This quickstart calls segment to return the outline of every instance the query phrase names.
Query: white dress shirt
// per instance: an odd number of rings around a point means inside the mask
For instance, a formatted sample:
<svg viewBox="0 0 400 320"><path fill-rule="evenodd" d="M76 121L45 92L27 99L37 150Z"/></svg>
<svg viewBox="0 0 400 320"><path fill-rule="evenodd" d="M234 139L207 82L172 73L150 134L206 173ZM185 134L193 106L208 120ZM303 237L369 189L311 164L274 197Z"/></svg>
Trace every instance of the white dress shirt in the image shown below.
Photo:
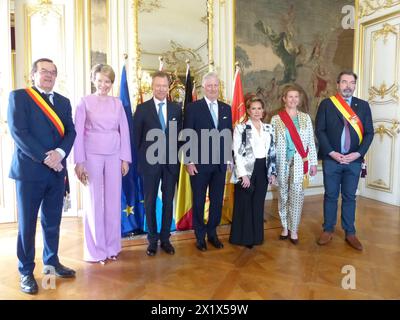
<svg viewBox="0 0 400 320"><path fill-rule="evenodd" d="M54 93L53 91L47 92L44 90L38 87L36 87L41 94L45 94L50 95L49 98L50 102L54 105L54 101L53 96L54 98Z"/></svg>
<svg viewBox="0 0 400 320"><path fill-rule="evenodd" d="M211 101L206 97L204 96L205 99L209 108L211 114L212 111L211 110L212 106L211 108L211 103L213 103L213 110L216 117L216 119L218 124L218 104L217 100L213 101Z"/></svg>
<svg viewBox="0 0 400 320"><path fill-rule="evenodd" d="M157 115L159 114L159 110L160 108L159 103L164 103L162 110L165 123L166 128L167 126L167 102L165 98L163 101L161 101L159 100L154 97L153 96L154 102L156 106Z"/></svg>

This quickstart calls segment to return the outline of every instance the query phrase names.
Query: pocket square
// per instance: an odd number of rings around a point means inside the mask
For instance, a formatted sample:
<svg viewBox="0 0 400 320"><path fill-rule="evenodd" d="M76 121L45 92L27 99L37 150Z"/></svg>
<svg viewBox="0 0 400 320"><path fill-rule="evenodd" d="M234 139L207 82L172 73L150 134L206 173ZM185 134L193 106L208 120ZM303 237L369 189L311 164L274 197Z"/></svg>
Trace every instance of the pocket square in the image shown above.
<svg viewBox="0 0 400 320"><path fill-rule="evenodd" d="M224 116L223 119L227 119L227 116Z"/></svg>
<svg viewBox="0 0 400 320"><path fill-rule="evenodd" d="M177 120L176 119L176 118L172 118L171 121Z"/></svg>

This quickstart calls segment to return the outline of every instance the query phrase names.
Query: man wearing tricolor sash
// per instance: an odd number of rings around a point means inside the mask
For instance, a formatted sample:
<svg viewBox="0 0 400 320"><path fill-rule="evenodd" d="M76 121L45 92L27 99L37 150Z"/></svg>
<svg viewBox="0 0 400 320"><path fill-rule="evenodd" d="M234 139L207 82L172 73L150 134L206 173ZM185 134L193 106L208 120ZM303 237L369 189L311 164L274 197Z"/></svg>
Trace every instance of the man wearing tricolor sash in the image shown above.
<svg viewBox="0 0 400 320"><path fill-rule="evenodd" d="M15 152L13 156L9 177L16 180L18 219L17 255L19 262L18 267L21 275L20 288L24 293L33 294L38 293L38 287L33 274L35 263L35 243L36 223L39 209L41 206L41 220L43 232L44 247L43 254L44 273L50 273L59 277L75 277L75 271L64 266L60 262L58 257L59 233L62 211L65 186L64 182L66 175L66 159L72 147L76 134L72 120L70 100L53 91L58 69L50 59L44 58L34 62L31 73L34 87L12 91L9 96L8 117L8 123L11 135L15 143Z"/></svg>
<svg viewBox="0 0 400 320"><path fill-rule="evenodd" d="M357 75L350 71L342 71L337 78L337 94L322 101L319 107L316 117L316 133L319 143L319 158L323 160L323 170L325 194L324 199L324 218L323 231L317 243L323 245L329 243L332 238L337 219L338 199L340 190L342 199L341 212L341 223L345 233L345 240L349 245L358 250L362 250L362 245L355 235L356 234L355 225L356 193L364 157L373 139L374 132L370 107L367 101L362 100L353 96L356 87Z"/></svg>

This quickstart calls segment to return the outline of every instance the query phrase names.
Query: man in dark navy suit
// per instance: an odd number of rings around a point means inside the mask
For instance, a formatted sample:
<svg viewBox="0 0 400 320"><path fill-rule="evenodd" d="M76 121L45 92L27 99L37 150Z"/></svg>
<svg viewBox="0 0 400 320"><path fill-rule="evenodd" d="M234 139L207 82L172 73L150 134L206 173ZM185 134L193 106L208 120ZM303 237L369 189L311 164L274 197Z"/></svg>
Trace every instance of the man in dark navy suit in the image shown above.
<svg viewBox="0 0 400 320"><path fill-rule="evenodd" d="M323 160L323 171L325 192L324 199L324 218L323 231L317 243L323 246L331 241L337 219L338 199L340 191L342 196L341 217L341 223L346 235L346 242L355 249L362 250L362 245L355 235L355 226L356 192L358 185L363 159L373 139L374 133L371 111L368 102L357 98L353 96L356 87L357 75L350 71L345 71L340 73L337 79L338 94L322 101L319 107L316 117L316 133L319 143L319 158Z"/></svg>
<svg viewBox="0 0 400 320"><path fill-rule="evenodd" d="M219 79L217 73L211 72L203 76L202 85L205 97L188 105L185 110L184 119L184 129L191 129L195 131L198 139L198 144L194 143L194 139L190 140L192 152L197 149L197 159L188 163L186 168L190 176L193 195L193 224L197 241L195 246L201 251L207 250L205 239L206 234L210 243L218 249L223 248L223 243L218 239L216 228L219 224L221 219L225 181L227 166L232 157L226 157L227 154L231 156L232 115L230 106L222 102L217 100L219 95ZM205 205L207 188L208 188L210 202L208 222L204 224L204 209ZM207 139L203 132L213 132L223 137L218 142L209 137Z"/></svg>
<svg viewBox="0 0 400 320"><path fill-rule="evenodd" d="M58 258L58 249L63 201L65 188L66 160L76 136L71 114L71 105L68 99L53 91L54 84L57 76L57 68L51 59L42 58L33 63L31 74L34 86L30 88L17 90L10 92L8 111L8 122L11 134L15 143L15 150L11 164L10 177L16 180L18 213L18 229L17 254L19 262L18 267L21 277L20 287L23 292L33 294L38 293L38 288L33 272L35 265L35 245L36 223L39 209L41 206L41 221L43 232L44 247L43 254L44 274L52 273L59 277L75 277L75 271L62 265Z"/></svg>
<svg viewBox="0 0 400 320"><path fill-rule="evenodd" d="M153 76L152 82L153 98L137 106L133 119L134 140L135 146L138 152L138 172L143 177L144 200L149 245L147 249L147 255L152 256L156 255L158 244L158 240L160 240L162 249L167 253L172 255L176 252L170 241L170 234L173 212L173 201L175 190L179 175L178 154L178 135L182 126L182 109L178 104L168 101L169 83L168 75L164 72L158 71ZM160 233L157 232L156 208L156 200L160 182L161 180L162 202L162 223ZM151 136L161 138L158 142L159 148L152 153L153 149L152 147L156 141Z"/></svg>
<svg viewBox="0 0 400 320"><path fill-rule="evenodd" d="M34 87L12 91L9 96L8 121L10 132L16 144L9 177L16 180L18 220L19 226L17 244L17 253L21 278L20 286L22 291L29 294L34 294L38 292L38 286L33 274L35 263L35 236L38 211L41 206L41 220L44 244L43 256L44 274L52 273L59 277L75 277L75 271L64 266L60 262L58 257L59 235L65 186L66 166L66 159L71 149L76 135L72 119L70 101L60 94L53 92L57 71L55 64L49 59L43 58L34 62L31 72Z"/></svg>

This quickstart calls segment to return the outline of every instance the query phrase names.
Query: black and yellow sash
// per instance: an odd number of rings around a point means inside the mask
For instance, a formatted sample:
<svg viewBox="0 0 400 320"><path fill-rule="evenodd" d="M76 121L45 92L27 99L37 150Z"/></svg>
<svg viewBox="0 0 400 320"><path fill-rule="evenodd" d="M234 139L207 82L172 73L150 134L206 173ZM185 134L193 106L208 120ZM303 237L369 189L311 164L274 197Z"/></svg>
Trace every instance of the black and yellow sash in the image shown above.
<svg viewBox="0 0 400 320"><path fill-rule="evenodd" d="M61 137L64 137L65 128L62 122L58 116L55 112L51 107L43 98L37 91L32 88L26 88L25 90L35 103L43 112L46 116L56 128L59 133Z"/></svg>

